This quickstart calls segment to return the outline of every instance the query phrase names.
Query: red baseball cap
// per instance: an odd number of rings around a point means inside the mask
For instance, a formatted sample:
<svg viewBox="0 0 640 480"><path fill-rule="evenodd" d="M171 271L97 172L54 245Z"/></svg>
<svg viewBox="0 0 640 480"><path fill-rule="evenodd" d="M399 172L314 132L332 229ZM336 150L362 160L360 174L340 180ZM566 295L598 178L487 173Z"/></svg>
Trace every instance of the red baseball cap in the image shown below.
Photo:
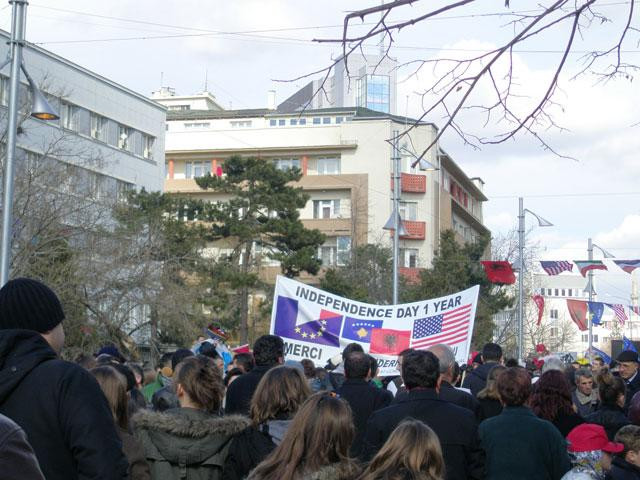
<svg viewBox="0 0 640 480"><path fill-rule="evenodd" d="M566 436L569 443L568 451L573 452L582 452L599 450L610 453L618 453L624 450L624 444L609 441L605 430L601 425L585 423L577 426Z"/></svg>

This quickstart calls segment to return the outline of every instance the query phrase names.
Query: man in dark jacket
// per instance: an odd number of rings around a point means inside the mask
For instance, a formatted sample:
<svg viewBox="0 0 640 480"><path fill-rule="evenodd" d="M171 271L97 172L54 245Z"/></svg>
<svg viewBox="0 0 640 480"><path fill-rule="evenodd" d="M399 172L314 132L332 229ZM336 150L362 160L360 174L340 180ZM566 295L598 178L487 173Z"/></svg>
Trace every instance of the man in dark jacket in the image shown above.
<svg viewBox="0 0 640 480"><path fill-rule="evenodd" d="M35 480L45 480L43 476L32 448L28 442L24 431L14 422L4 415L0 415L0 465L2 465L2 473L1 477L5 480L20 480L24 479Z"/></svg>
<svg viewBox="0 0 640 480"><path fill-rule="evenodd" d="M154 393L151 400L152 407L154 411L161 412L175 408L179 408L179 402L172 381L170 381L167 385L161 388ZM178 364L187 358L195 355L191 350L185 349L178 349L172 354L171 361L171 369L174 374L178 365Z"/></svg>
<svg viewBox="0 0 640 480"><path fill-rule="evenodd" d="M350 404L353 415L353 421L356 433L351 448L351 455L356 458L361 452L366 425L373 412L389 405L393 399L391 392L373 386L368 382L370 374L370 365L369 356L362 352L353 352L346 357L344 361L345 380L337 393Z"/></svg>
<svg viewBox="0 0 640 480"><path fill-rule="evenodd" d="M570 468L566 440L551 422L540 419L525 405L531 393L531 378L524 368L512 367L499 374L497 381L497 387L500 398L504 406L502 413L483 421L479 428L482 445L487 455L487 478L493 480L559 480Z"/></svg>
<svg viewBox="0 0 640 480"><path fill-rule="evenodd" d="M128 465L117 434L110 408L95 378L80 366L61 360L57 356L64 344L63 309L55 293L38 281L27 279L18 279L8 282L0 291L0 412L15 421L25 432L34 450L46 480L61 480L90 479L113 480L126 478Z"/></svg>
<svg viewBox="0 0 640 480"><path fill-rule="evenodd" d="M638 371L639 362L638 353L629 350L625 350L618 355L617 360L619 367L619 373L621 378L625 381L626 387L625 403L624 410L627 412L632 399L636 392L640 391L640 375Z"/></svg>
<svg viewBox="0 0 640 480"><path fill-rule="evenodd" d="M494 343L488 343L484 345L482 352L482 358L483 364L469 372L464 381L462 386L469 389L475 398L477 395L486 385L487 378L490 371L496 364L501 363L503 354L500 346Z"/></svg>
<svg viewBox="0 0 640 480"><path fill-rule="evenodd" d="M439 359L441 382L439 396L441 399L472 411L477 419L480 414L479 409L479 404L473 395L454 387L452 383L456 366L455 363L455 356L453 351L449 346L442 344L437 344L427 350L431 352Z"/></svg>
<svg viewBox="0 0 640 480"><path fill-rule="evenodd" d="M438 396L440 378L438 358L432 353L425 351L413 351L404 356L402 367L402 377L408 392L407 396L391 406L374 412L367 425L365 436L363 452L361 456L364 460L369 460L377 453L399 423L406 418L412 418L422 421L434 430L440 441L446 468L446 480L484 479L484 454L479 445L478 430L473 413L466 409L442 400Z"/></svg>
<svg viewBox="0 0 640 480"><path fill-rule="evenodd" d="M248 415L249 413L250 402L259 382L267 371L276 366L284 363L284 342L279 336L271 335L263 335L257 339L254 345L254 351L255 367L249 372L241 375L232 382L227 389L225 411L228 414L234 413Z"/></svg>

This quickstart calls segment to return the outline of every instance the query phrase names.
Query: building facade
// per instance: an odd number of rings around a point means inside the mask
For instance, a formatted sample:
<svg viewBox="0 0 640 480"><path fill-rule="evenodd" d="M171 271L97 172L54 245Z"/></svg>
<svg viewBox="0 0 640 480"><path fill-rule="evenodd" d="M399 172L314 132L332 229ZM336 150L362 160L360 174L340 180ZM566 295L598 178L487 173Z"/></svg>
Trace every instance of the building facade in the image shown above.
<svg viewBox="0 0 640 480"><path fill-rule="evenodd" d="M274 163L279 168L299 168L303 175L299 184L310 197L300 216L306 227L319 229L327 238L325 244L319 248L318 255L325 266L343 265L354 246L370 243L390 244L390 233L382 228L391 215L392 204L391 197L392 148L388 139L412 120L361 108L308 110L301 113L283 114L272 110L170 111L167 118L165 191L211 201L217 198L216 194L200 190L195 181L196 177L218 172L225 159L236 154L259 157ZM403 142L400 212L408 232L400 239L400 262L403 274L416 280L420 268L430 267L441 230L455 228L461 239L470 240L476 235L489 233L482 223L482 203L486 200L476 181L469 179L447 154L435 155L435 148L427 154L427 160L441 169L437 171L423 171L410 167L413 160L412 152L421 153L434 140L437 130L433 124L420 122Z"/></svg>

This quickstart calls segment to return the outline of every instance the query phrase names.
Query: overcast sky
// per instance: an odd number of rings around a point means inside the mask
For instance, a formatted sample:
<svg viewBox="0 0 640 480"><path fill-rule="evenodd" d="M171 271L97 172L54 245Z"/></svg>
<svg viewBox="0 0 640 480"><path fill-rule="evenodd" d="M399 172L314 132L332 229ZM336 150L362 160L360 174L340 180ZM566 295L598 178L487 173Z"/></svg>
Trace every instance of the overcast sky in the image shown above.
<svg viewBox="0 0 640 480"><path fill-rule="evenodd" d="M206 85L225 108L266 107L267 90L276 89L279 102L307 81L282 82L327 66L339 52L338 47L310 42L314 38L334 38L340 36L346 9L354 10L379 4L377 0L361 1L242 0L226 1L167 0L33 1L28 6L27 39L147 96L161 85L174 87L180 95L201 92ZM517 196L525 196L525 206L553 222L554 228L531 228L530 238L541 245L543 257L550 259L585 259L588 236L621 259L640 259L640 126L640 99L637 82L621 80L599 85L593 75L570 79L579 66L580 53L569 56L567 74L562 77L553 119L566 130L549 129L544 138L558 151L575 159L563 159L541 148L535 140L522 134L509 143L474 149L450 133L440 143L471 177L480 175L486 183L485 222L495 232L506 232L516 226ZM481 6L449 14L445 20L425 22L403 30L390 54L401 62L442 56L458 58L498 45L512 34L507 17L489 14L505 13L504 2L482 2ZM568 32L564 29L536 39L515 54L519 91L535 98L558 58ZM612 22L596 22L578 38L577 51L606 46L619 32L624 13L622 1L602 0L600 9ZM425 88L433 77L428 69L398 85L398 114L420 115L422 105L416 93ZM610 263L610 272L598 272L600 301L622 302L629 297L631 277ZM463 118L472 132L483 135L498 131L495 123L484 127L479 116L471 114ZM438 2L425 1L395 14L396 19L410 18ZM633 36L623 52L628 63L640 62L640 51ZM0 9L0 27L9 31L10 6ZM376 41L370 41L367 50L377 52ZM402 68L399 77L405 79L412 71ZM527 218L527 227L534 227L533 218ZM427 119L441 124L438 115Z"/></svg>

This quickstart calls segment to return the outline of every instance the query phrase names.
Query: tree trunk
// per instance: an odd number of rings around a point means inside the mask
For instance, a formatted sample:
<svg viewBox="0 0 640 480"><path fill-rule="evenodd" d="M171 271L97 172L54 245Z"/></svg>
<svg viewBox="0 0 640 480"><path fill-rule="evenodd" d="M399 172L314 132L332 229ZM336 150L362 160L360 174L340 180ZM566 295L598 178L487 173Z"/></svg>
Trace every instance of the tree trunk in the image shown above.
<svg viewBox="0 0 640 480"><path fill-rule="evenodd" d="M252 243L248 242L244 250L242 272L245 280L245 284L241 289L241 296L240 301L241 305L240 312L240 344L248 344L248 331L249 295L249 289L246 285L247 278L248 276L252 250Z"/></svg>
<svg viewBox="0 0 640 480"><path fill-rule="evenodd" d="M150 316L150 351L151 357L156 365L160 357L159 353L158 344L158 313L155 307L151 307Z"/></svg>

